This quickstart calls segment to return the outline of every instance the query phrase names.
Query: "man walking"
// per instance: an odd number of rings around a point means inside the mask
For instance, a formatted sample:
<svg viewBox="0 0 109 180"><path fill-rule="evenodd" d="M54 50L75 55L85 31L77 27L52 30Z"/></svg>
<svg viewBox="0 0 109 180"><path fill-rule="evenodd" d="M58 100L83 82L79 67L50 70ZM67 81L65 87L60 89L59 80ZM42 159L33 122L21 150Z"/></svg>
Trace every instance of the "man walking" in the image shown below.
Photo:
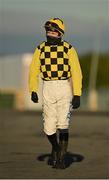
<svg viewBox="0 0 109 180"><path fill-rule="evenodd" d="M34 53L32 61L30 66L29 79L29 90L31 94L31 99L34 103L38 103L38 79L40 74L43 81L43 109L44 127L44 131L48 139L52 146L52 163L53 167L63 169L65 168L65 155L67 150L68 144L69 134L68 130L69 126L69 122L72 108L75 109L80 106L80 100L82 85L82 75L80 66L77 53L73 47L67 42L62 39L65 31L65 27L63 21L58 18L52 18L46 22L44 26L46 31L46 36L47 40L38 45ZM57 130L59 133L59 137L57 137Z"/></svg>

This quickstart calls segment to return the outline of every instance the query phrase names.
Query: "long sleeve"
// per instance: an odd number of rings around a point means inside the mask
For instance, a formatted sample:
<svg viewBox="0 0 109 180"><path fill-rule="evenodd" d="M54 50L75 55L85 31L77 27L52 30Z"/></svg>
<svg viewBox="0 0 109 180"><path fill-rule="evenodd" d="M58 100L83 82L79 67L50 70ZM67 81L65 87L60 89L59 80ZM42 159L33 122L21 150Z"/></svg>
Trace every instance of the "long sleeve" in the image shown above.
<svg viewBox="0 0 109 180"><path fill-rule="evenodd" d="M73 89L73 94L76 95L81 96L82 92L82 74L80 65L79 61L78 56L74 48L72 47L71 47L68 52L69 60L69 62L71 70L71 74Z"/></svg>
<svg viewBox="0 0 109 180"><path fill-rule="evenodd" d="M40 69L40 51L37 47L33 55L32 61L30 65L29 74L29 92L33 92L31 91L37 92L38 90L39 79Z"/></svg>

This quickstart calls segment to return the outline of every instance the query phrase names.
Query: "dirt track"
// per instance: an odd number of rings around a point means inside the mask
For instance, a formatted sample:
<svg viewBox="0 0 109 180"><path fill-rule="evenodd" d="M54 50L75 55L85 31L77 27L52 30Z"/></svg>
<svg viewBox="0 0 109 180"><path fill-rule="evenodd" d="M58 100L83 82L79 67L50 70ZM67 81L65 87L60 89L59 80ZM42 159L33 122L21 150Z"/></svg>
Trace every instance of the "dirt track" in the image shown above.
<svg viewBox="0 0 109 180"><path fill-rule="evenodd" d="M67 168L64 170L57 170L52 168L51 166L47 165L48 159L49 161L50 146L43 132L43 130L41 114L33 113L22 113L6 111L7 112L0 112L0 178L46 178L54 178L52 179L59 178L109 178L109 116L105 116L99 115L95 116L90 114L84 115L73 115L70 128L70 138L68 150L69 152L66 158L66 164Z"/></svg>

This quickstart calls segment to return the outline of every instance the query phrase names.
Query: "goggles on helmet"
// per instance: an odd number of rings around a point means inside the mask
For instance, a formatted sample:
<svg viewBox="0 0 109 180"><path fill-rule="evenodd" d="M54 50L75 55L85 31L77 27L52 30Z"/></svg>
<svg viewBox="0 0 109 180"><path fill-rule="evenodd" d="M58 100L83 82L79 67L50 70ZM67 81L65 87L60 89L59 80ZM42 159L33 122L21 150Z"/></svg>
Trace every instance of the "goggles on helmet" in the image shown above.
<svg viewBox="0 0 109 180"><path fill-rule="evenodd" d="M65 32L61 29L60 29L58 25L52 22L47 21L45 25L46 32L47 31L53 31L61 33L63 33Z"/></svg>

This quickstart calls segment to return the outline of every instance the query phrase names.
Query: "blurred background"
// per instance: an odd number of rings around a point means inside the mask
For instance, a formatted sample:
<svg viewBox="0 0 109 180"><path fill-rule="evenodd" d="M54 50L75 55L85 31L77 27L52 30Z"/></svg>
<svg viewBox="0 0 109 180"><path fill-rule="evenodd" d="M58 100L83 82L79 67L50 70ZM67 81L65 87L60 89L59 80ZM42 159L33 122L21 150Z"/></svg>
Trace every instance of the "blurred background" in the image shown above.
<svg viewBox="0 0 109 180"><path fill-rule="evenodd" d="M50 0L0 0L0 109L10 109L29 110L33 109L37 110L41 110L41 92L42 82L40 83L39 92L40 100L39 104L35 104L30 101L30 95L28 91L28 71L32 56L35 49L38 44L45 40L45 32L43 27L45 22L52 17L58 17L64 20L66 30L64 39L70 43L74 46L78 53L83 74L83 94L81 100L81 106L80 110L101 111L109 111L109 0L54 0L56 1Z"/></svg>
<svg viewBox="0 0 109 180"><path fill-rule="evenodd" d="M109 179L109 95L109 0L0 0L0 179L8 178L12 179L21 178L31 178L49 178L63 178L86 179L90 178L95 179ZM64 39L73 45L78 54L83 75L83 93L81 99L81 106L78 110L73 112L71 119L69 131L70 133L70 138L68 150L70 153L68 159L69 162L68 169L61 172L54 169L47 165L47 161L50 155L51 147L47 140L45 135L43 132L43 121L41 112L42 92L42 82L40 78L39 95L39 104L32 103L28 89L28 78L29 66L36 46L46 39L45 37L44 24L50 17L58 17L64 20L65 26L65 34Z"/></svg>

